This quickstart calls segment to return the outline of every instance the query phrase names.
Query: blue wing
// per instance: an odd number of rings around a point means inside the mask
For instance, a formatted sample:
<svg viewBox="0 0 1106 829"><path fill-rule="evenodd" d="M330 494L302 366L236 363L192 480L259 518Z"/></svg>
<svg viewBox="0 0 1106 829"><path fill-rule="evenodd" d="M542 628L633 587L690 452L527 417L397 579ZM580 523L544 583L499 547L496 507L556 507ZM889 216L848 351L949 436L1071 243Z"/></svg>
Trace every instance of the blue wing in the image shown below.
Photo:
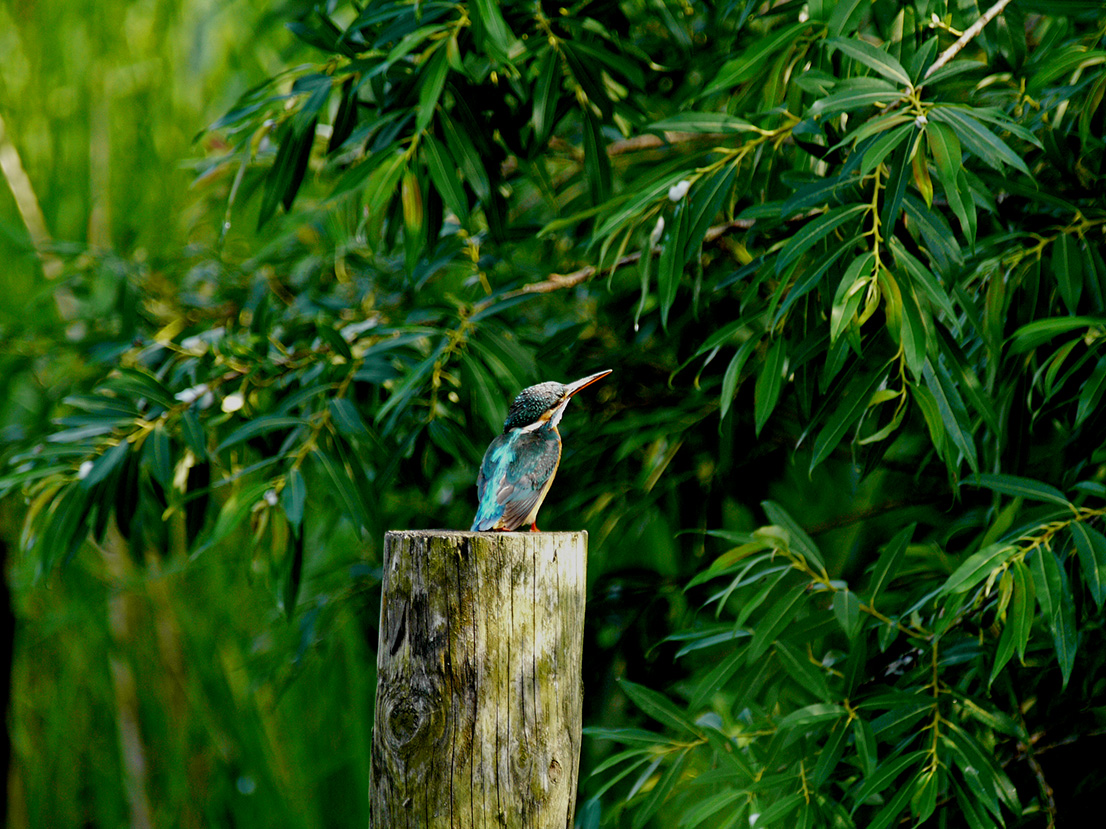
<svg viewBox="0 0 1106 829"><path fill-rule="evenodd" d="M484 531L495 529L514 530L523 524L532 511L538 507L559 464L561 447L559 437L553 429L542 429L527 433L513 432L499 435L490 445L484 457L478 478L478 510L471 530Z"/></svg>

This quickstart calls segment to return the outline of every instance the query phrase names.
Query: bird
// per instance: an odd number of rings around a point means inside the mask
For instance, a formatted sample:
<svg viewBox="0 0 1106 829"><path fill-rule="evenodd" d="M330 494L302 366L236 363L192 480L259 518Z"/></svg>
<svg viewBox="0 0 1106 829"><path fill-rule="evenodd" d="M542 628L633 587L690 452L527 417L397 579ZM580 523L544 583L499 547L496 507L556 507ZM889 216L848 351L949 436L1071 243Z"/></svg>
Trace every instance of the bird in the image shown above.
<svg viewBox="0 0 1106 829"><path fill-rule="evenodd" d="M483 458L477 481L478 509L470 531L512 531L529 523L531 532L537 532L536 516L549 490L559 465L562 443L557 427L572 396L611 373L611 370L604 370L567 384L551 381L524 388L510 405L502 433L491 442Z"/></svg>

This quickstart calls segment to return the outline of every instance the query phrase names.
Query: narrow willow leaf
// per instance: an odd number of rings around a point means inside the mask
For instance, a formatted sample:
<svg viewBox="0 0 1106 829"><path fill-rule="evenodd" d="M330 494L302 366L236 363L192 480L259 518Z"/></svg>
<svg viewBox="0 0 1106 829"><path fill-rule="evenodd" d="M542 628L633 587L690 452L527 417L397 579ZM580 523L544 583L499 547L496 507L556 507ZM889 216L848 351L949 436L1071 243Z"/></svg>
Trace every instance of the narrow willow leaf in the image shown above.
<svg viewBox="0 0 1106 829"><path fill-rule="evenodd" d="M449 68L447 60L446 49L438 46L423 69L421 68L418 86L419 92L418 105L416 111L416 132L422 133L430 123L433 118L444 87Z"/></svg>
<svg viewBox="0 0 1106 829"><path fill-rule="evenodd" d="M631 829L642 829L665 802L682 774L684 765L690 750L685 748L668 767L647 795L639 807L635 810Z"/></svg>
<svg viewBox="0 0 1106 829"><path fill-rule="evenodd" d="M304 562L305 544L305 538L302 528L294 528L289 534L287 556L289 560L286 572L283 594L283 608L288 620L293 618L301 586Z"/></svg>
<svg viewBox="0 0 1106 829"><path fill-rule="evenodd" d="M860 418L868 408L873 395L885 379L884 368L870 375L858 374L849 383L841 394L838 407L823 426L815 441L810 466L810 471L827 458L841 441L846 433Z"/></svg>
<svg viewBox="0 0 1106 829"><path fill-rule="evenodd" d="M792 586L779 596L772 606L767 609L755 629L753 638L746 653L747 663L752 664L764 654L775 640L787 627L803 607L803 600L807 593L807 585L801 583Z"/></svg>
<svg viewBox="0 0 1106 829"><path fill-rule="evenodd" d="M883 199L883 204L880 214L880 223L883 229L881 234L886 238L892 236L899 217L908 180L912 178L911 159L916 141L920 133L919 128L915 122L910 128L910 132L907 141L897 149L892 158L890 173Z"/></svg>
<svg viewBox="0 0 1106 829"><path fill-rule="evenodd" d="M759 129L750 122L736 116L721 112L683 112L652 123L645 127L644 131L661 133L668 131L715 134L737 133L755 131Z"/></svg>
<svg viewBox="0 0 1106 829"><path fill-rule="evenodd" d="M879 596L893 581L901 566L916 527L916 523L912 523L896 534L884 548L876 562L868 590L869 603L874 607Z"/></svg>
<svg viewBox="0 0 1106 829"><path fill-rule="evenodd" d="M756 382L754 392L755 431L758 436L778 402L783 384L787 373L788 361L786 341L779 336L769 349Z"/></svg>
<svg viewBox="0 0 1106 829"><path fill-rule="evenodd" d="M664 241L658 264L658 289L662 326L667 328L668 315L674 302L683 273L684 267L682 252L685 246L688 227L688 212L684 204L677 206L671 227L668 232Z"/></svg>
<svg viewBox="0 0 1106 829"><path fill-rule="evenodd" d="M1071 314L1076 313L1083 290L1083 260L1077 241L1072 235L1063 234L1052 243L1051 267L1062 300Z"/></svg>
<svg viewBox="0 0 1106 829"><path fill-rule="evenodd" d="M985 804L997 814L1000 802L1016 814L1020 812L1020 806L1015 788L1005 773L997 764L992 752L983 748L975 739L954 722L946 722L942 732L944 742L952 751L954 757L967 779L978 781L979 791L985 797Z"/></svg>
<svg viewBox="0 0 1106 829"><path fill-rule="evenodd" d="M1097 606L1101 609L1106 599L1106 538L1098 531L1082 522L1076 522L1071 525L1071 531L1084 579Z"/></svg>
<svg viewBox="0 0 1106 829"><path fill-rule="evenodd" d="M556 121L557 104L560 98L562 74L559 59L555 48L551 47L546 49L538 67L538 76L535 87L531 122L533 126L535 142L539 145L544 145L552 131Z"/></svg>
<svg viewBox="0 0 1106 829"><path fill-rule="evenodd" d="M810 108L811 115L826 118L845 112L870 107L888 107L903 97L902 91L886 81L878 78L853 78L838 84L834 92L816 101Z"/></svg>
<svg viewBox="0 0 1106 829"><path fill-rule="evenodd" d="M292 467L285 476L285 485L282 492L282 503L286 517L293 528L299 529L302 525L306 502L306 483L302 473L298 468Z"/></svg>
<svg viewBox="0 0 1106 829"><path fill-rule="evenodd" d="M369 526L370 522L368 513L357 486L343 463L330 453L317 449L311 452L311 456L325 476L331 488L331 495L337 495L336 502L342 506L346 516L350 518L358 528ZM324 493L320 493L320 497L326 497Z"/></svg>
<svg viewBox="0 0 1106 829"><path fill-rule="evenodd" d="M300 417L280 416L260 416L246 423L232 431L215 449L215 454L220 454L227 449L251 439L277 430L298 427L306 424L306 420Z"/></svg>
<svg viewBox="0 0 1106 829"><path fill-rule="evenodd" d="M588 183L593 202L597 204L608 200L611 190L611 164L603 138L599 121L590 110L586 110L583 133L584 161Z"/></svg>
<svg viewBox="0 0 1106 829"><path fill-rule="evenodd" d="M1011 166L1028 176L1030 172L1022 159L1003 141L967 111L950 106L939 105L930 109L929 119L949 124L957 133L963 145L988 165L1001 172L1003 164Z"/></svg>
<svg viewBox="0 0 1106 829"><path fill-rule="evenodd" d="M846 723L838 721L834 727L819 754L818 760L810 774L810 778L815 787L822 787L837 768L844 750L849 730Z"/></svg>
<svg viewBox="0 0 1106 829"><path fill-rule="evenodd" d="M1028 567L1022 560L1013 563L1014 589L1011 607L1008 617L1009 622L1014 629L1015 645L1020 659L1024 665L1026 650L1035 617L1035 609L1036 592L1034 582Z"/></svg>
<svg viewBox="0 0 1106 829"><path fill-rule="evenodd" d="M745 652L741 649L734 649L700 680L692 697L690 706L691 710L697 710L710 698L717 694L741 667L745 660Z"/></svg>
<svg viewBox="0 0 1106 829"><path fill-rule="evenodd" d="M861 771L865 777L869 777L875 773L878 763L877 745L873 728L863 717L856 717L852 722L855 738L855 743L858 756L861 762Z"/></svg>
<svg viewBox="0 0 1106 829"><path fill-rule="evenodd" d="M931 361L927 360L923 368L923 378L937 405L946 434L963 455L974 472L979 472L979 466L971 426L964 405L951 381L945 381L940 370L935 371Z"/></svg>
<svg viewBox="0 0 1106 829"><path fill-rule="evenodd" d="M888 53L860 39L845 39L836 37L825 40L827 48L840 50L855 60L872 69L879 74L892 81L908 87L912 86L910 77L898 60Z"/></svg>
<svg viewBox="0 0 1106 829"><path fill-rule="evenodd" d="M1071 502L1065 497L1061 491L1050 485L1028 478L1005 474L979 473L964 481L1002 494L1039 501L1055 503L1073 509Z"/></svg>
<svg viewBox="0 0 1106 829"><path fill-rule="evenodd" d="M1074 615L1074 602L1064 569L1051 549L1041 546L1032 555L1031 567L1037 600L1043 616L1048 621L1062 678L1062 687L1066 687L1072 671L1077 645L1077 633Z"/></svg>
<svg viewBox="0 0 1106 829"><path fill-rule="evenodd" d="M737 349L724 374L720 396L720 418L725 418L733 402L738 382L745 364L760 342L760 338L755 336L749 338Z"/></svg>
<svg viewBox="0 0 1106 829"><path fill-rule="evenodd" d="M854 639L861 629L861 623L860 602L855 593L847 589L835 592L833 600L833 613L840 626L850 640Z"/></svg>
<svg viewBox="0 0 1106 829"><path fill-rule="evenodd" d="M785 642L777 642L776 652L781 664L787 672L799 685L816 698L824 702L829 702L831 697L828 685L822 669L814 664L803 651Z"/></svg>
<svg viewBox="0 0 1106 829"><path fill-rule="evenodd" d="M925 751L914 751L903 755L893 760L886 761L877 767L874 774L865 776L864 782L854 794L853 799L858 806L866 802L870 797L883 791L889 786L910 766L921 763L929 754Z"/></svg>
<svg viewBox="0 0 1106 829"><path fill-rule="evenodd" d="M445 148L430 134L426 133L422 137L420 143L422 154L432 181L444 204L457 218L462 225L468 221L469 209L468 201L463 186L452 161L448 160Z"/></svg>
<svg viewBox="0 0 1106 829"><path fill-rule="evenodd" d="M778 722L777 727L782 730L793 728L804 728L811 725L829 720L833 720L848 716L848 712L842 705L829 703L815 703L793 711Z"/></svg>
<svg viewBox="0 0 1106 829"><path fill-rule="evenodd" d="M864 153L860 171L862 176L866 176L879 166L888 155L910 136L913 130L913 122L909 122L888 132L873 143Z"/></svg>
<svg viewBox="0 0 1106 829"><path fill-rule="evenodd" d="M251 513L254 507L261 501L263 496L271 487L271 483L262 480L231 494L223 504L210 534L202 544L192 552L191 557L197 556L219 543L238 527Z"/></svg>
<svg viewBox="0 0 1106 829"><path fill-rule="evenodd" d="M777 257L776 264L776 273L779 274L816 244L838 228L868 209L867 205L855 204L850 206L835 208L813 221L805 225L793 235Z"/></svg>
<svg viewBox="0 0 1106 829"><path fill-rule="evenodd" d="M622 679L619 683L621 687L639 709L657 721L674 728L698 735L700 731L699 727L694 724L683 711L673 704L668 698L657 692L644 686Z"/></svg>
<svg viewBox="0 0 1106 829"><path fill-rule="evenodd" d="M1034 349L1057 336L1076 330L1106 326L1106 317L1080 316L1069 316L1035 320L1018 328L1010 337L1010 354L1015 355Z"/></svg>
<svg viewBox="0 0 1106 829"><path fill-rule="evenodd" d="M80 486L86 490L91 489L109 476L121 463L127 456L131 444L125 440L121 441L103 452L92 464L91 468L85 477L80 482Z"/></svg>
<svg viewBox="0 0 1106 829"><path fill-rule="evenodd" d="M962 152L959 139L952 127L939 121L935 121L927 124L926 131L927 142L931 154L934 159L939 178L947 191L953 189L959 172L962 166Z"/></svg>
<svg viewBox="0 0 1106 829"><path fill-rule="evenodd" d="M701 248L706 233L732 192L739 165L729 164L707 177L700 179L696 184L688 208L688 224L682 257L685 263L691 260Z"/></svg>
<svg viewBox="0 0 1106 829"><path fill-rule="evenodd" d="M771 500L761 501L761 506L770 520L775 526L786 530L788 545L789 549L802 555L805 559L823 572L825 572L825 563L821 553L811 536L806 532L790 513L779 504ZM756 534L760 533L766 528L762 528Z"/></svg>
<svg viewBox="0 0 1106 829"><path fill-rule="evenodd" d="M700 98L709 96L717 92L729 90L734 86L751 78L755 75L771 61L776 59L781 50L790 51L799 35L807 30L810 23L801 22L786 26L759 39L752 48L745 50L738 56L726 62L715 77L699 93Z"/></svg>

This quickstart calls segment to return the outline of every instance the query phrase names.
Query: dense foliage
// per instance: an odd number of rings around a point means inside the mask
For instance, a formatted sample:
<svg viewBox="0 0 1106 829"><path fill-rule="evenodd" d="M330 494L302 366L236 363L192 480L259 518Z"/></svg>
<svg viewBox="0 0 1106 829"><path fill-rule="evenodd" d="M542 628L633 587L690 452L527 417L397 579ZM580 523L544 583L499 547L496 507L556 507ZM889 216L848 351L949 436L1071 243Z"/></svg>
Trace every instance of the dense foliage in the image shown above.
<svg viewBox="0 0 1106 829"><path fill-rule="evenodd" d="M469 526L478 459L520 386L612 368L616 373L565 416L566 454L542 526L592 531L587 676L589 739L579 818L582 826L897 825L1045 825L1102 789L1093 769L1070 764L1101 729L1105 650L1100 611L1106 598L1105 285L1106 22L1097 1L998 2L984 28L975 1L641 3L331 2L301 14L287 27L313 51L249 92L209 129L197 197L213 205L184 255L128 271L111 312L89 320L104 356L98 377L66 398L53 428L10 449L0 491L23 498L20 570L47 581L97 552L120 579L154 584L154 617L183 609L154 575L212 566L249 571L298 628L266 652L251 681L267 691L302 674L305 652L347 631L337 620L354 606L372 648L372 601L382 535L390 527ZM69 273L114 262L102 254L68 263ZM218 806L246 820L241 802L224 795ZM283 793L302 823L313 825L297 796ZM278 792L287 776L276 763L266 784ZM364 772L363 756L340 770L351 781ZM356 680L371 695L371 665Z"/></svg>

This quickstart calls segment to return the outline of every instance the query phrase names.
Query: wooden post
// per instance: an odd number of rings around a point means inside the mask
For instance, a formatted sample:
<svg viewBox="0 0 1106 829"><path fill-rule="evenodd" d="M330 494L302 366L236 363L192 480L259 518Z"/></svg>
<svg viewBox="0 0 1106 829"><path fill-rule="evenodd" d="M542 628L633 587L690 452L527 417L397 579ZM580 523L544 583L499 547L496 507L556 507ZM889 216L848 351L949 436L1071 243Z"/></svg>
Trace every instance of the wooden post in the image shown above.
<svg viewBox="0 0 1106 829"><path fill-rule="evenodd" d="M386 540L378 656L378 683L372 757L371 801L373 829L572 829L581 736L582 692L581 666L586 574L587 533L479 533L455 531L388 532Z"/></svg>

